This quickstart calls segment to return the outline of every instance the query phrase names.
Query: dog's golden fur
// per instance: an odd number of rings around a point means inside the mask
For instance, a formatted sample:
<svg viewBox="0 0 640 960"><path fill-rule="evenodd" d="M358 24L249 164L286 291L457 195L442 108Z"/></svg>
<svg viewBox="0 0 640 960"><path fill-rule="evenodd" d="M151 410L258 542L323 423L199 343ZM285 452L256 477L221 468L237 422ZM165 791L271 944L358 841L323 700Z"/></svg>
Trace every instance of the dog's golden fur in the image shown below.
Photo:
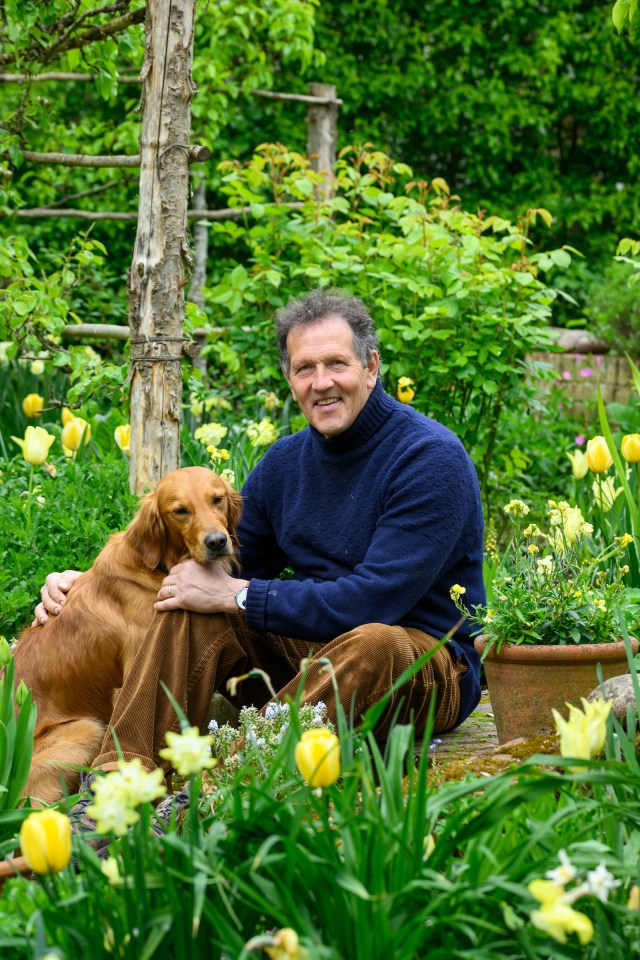
<svg viewBox="0 0 640 960"><path fill-rule="evenodd" d="M114 697L151 624L157 592L168 570L187 556L203 564L219 559L230 568L235 552L235 529L241 513L241 496L211 470L192 466L169 473L143 501L137 515L124 532L113 535L92 566L75 582L59 615L24 631L15 650L15 683L23 680L32 692L37 708L34 753L26 791L27 795L49 804L62 796L62 776L70 790L77 788L78 774L69 765L88 766L98 754L112 711Z"/></svg>

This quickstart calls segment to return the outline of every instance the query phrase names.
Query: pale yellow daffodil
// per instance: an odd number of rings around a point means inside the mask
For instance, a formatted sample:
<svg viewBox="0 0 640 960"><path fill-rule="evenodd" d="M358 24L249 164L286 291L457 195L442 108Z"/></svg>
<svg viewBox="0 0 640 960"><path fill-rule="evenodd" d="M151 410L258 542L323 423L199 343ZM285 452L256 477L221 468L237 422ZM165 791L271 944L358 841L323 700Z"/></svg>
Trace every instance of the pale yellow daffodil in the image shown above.
<svg viewBox="0 0 640 960"><path fill-rule="evenodd" d="M604 513L610 512L617 499L623 492L623 487L615 487L615 478L612 476L602 479L594 480L592 486L593 495L596 503Z"/></svg>

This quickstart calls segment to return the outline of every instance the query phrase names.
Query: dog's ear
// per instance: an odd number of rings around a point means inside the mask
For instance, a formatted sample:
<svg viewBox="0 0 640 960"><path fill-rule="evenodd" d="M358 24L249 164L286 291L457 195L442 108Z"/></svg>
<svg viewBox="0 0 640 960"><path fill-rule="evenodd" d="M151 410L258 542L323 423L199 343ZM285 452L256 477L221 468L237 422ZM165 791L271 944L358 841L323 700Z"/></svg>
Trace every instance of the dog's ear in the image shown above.
<svg viewBox="0 0 640 960"><path fill-rule="evenodd" d="M242 497L225 479L223 481L226 487L227 499L227 524L229 533L234 543L236 543L235 532L241 516L242 510Z"/></svg>
<svg viewBox="0 0 640 960"><path fill-rule="evenodd" d="M126 529L126 537L131 544L141 555L145 566L151 570L156 569L167 552L167 531L158 506L158 500L155 493L149 493L142 501L139 512Z"/></svg>

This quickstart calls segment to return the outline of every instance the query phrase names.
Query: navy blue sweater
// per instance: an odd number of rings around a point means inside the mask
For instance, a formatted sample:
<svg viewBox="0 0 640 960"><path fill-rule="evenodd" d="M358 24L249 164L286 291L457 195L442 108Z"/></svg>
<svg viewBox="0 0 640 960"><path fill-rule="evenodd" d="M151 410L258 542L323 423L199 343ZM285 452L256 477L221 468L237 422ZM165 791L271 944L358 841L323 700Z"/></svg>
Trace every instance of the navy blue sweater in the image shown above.
<svg viewBox="0 0 640 960"><path fill-rule="evenodd" d="M276 442L252 471L243 489L244 511L239 530L243 575L251 579L245 617L250 628L324 643L357 626L373 622L415 627L440 638L460 619L448 592L455 582L467 588L464 600L469 606L484 601L482 569L483 523L479 490L475 470L461 442L450 430L388 396L378 382L361 413L346 432L326 440L313 426ZM457 655L465 656L470 668L461 680L461 723L480 700L479 663L466 622L451 643ZM293 568L293 580L277 579L286 566Z"/></svg>

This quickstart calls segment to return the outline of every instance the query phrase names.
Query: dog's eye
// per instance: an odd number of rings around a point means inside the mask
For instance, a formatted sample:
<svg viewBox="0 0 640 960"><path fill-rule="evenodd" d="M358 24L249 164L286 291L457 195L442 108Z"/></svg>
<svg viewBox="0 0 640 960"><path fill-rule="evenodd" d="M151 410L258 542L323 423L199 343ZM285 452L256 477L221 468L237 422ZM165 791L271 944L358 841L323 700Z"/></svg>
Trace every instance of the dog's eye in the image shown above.
<svg viewBox="0 0 640 960"><path fill-rule="evenodd" d="M177 515L184 516L189 514L189 510L187 508L183 507L178 507L173 510L173 513Z"/></svg>
<svg viewBox="0 0 640 960"><path fill-rule="evenodd" d="M216 506L220 504L223 500L223 496L217 496L212 499L212 505Z"/></svg>

